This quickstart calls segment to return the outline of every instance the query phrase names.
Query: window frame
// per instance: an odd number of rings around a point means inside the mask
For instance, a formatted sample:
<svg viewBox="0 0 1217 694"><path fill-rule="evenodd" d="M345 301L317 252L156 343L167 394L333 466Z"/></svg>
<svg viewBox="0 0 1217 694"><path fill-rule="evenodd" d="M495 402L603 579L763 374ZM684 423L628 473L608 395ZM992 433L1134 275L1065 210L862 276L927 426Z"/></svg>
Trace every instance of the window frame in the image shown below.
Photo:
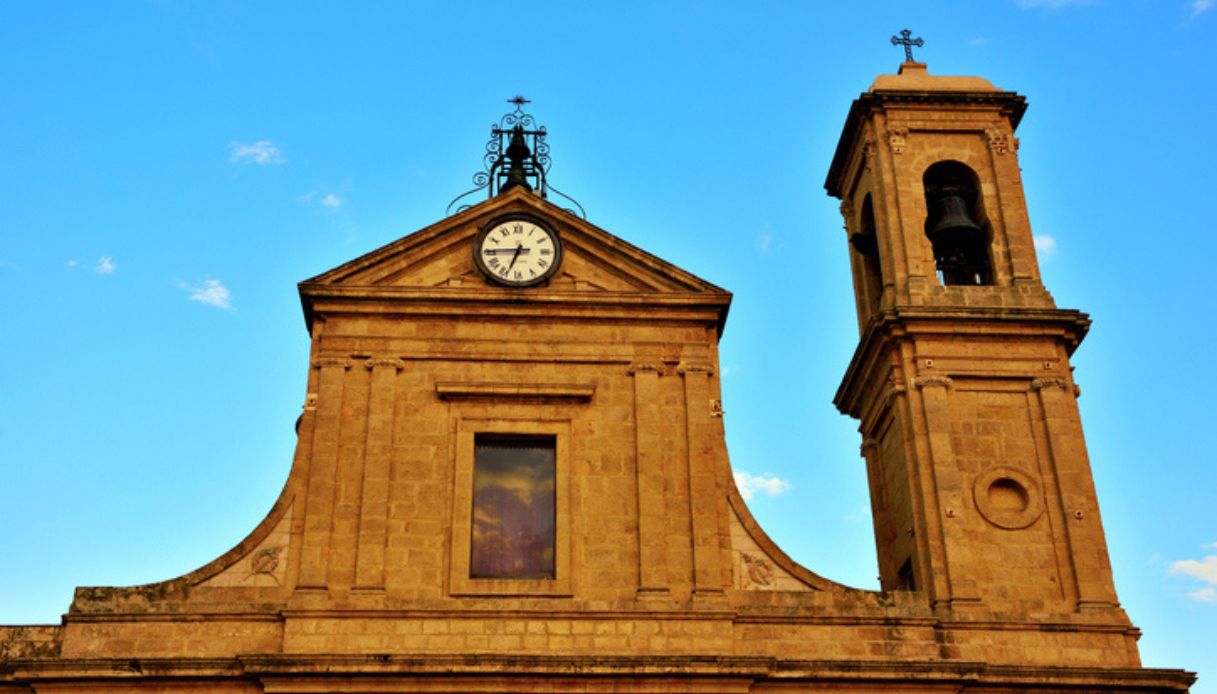
<svg viewBox="0 0 1217 694"><path fill-rule="evenodd" d="M571 421L565 419L460 418L456 425L449 593L455 596L497 595L571 597L570 460ZM473 485L475 461L475 436L481 435L553 436L555 448L555 477L554 578L475 578L471 576Z"/></svg>

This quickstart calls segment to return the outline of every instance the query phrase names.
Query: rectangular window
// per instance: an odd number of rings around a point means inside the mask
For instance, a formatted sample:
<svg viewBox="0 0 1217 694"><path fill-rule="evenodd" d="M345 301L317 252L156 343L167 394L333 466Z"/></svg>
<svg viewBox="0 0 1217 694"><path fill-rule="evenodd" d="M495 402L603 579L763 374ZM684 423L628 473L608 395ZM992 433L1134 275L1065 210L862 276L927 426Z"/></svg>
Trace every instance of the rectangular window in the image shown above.
<svg viewBox="0 0 1217 694"><path fill-rule="evenodd" d="M475 436L470 559L470 578L554 579L555 575L555 503L556 441L554 436L533 436L502 434L479 434Z"/></svg>
<svg viewBox="0 0 1217 694"><path fill-rule="evenodd" d="M452 520L448 589L451 595L503 595L568 597L572 594L570 501L571 421L563 417L512 418L463 416L455 420ZM484 413L471 404L462 408L480 416Z"/></svg>

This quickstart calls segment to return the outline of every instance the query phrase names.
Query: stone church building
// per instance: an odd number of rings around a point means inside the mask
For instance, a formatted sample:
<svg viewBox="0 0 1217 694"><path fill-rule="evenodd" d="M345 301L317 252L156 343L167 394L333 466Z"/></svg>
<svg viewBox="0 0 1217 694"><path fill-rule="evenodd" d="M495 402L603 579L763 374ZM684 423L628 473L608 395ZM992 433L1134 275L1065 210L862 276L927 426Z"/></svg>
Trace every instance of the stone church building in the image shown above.
<svg viewBox="0 0 1217 694"><path fill-rule="evenodd" d="M138 587L79 587L60 625L0 628L0 693L132 692L285 693L354 692L1186 692L1192 673L1140 667L1135 628L1117 601L1068 360L1089 329L1086 314L1057 307L1040 279L1020 178L1015 132L1025 100L980 78L935 76L911 60L854 100L828 171L826 191L841 201L857 305L860 340L835 397L837 408L858 420L873 509L881 591L835 584L792 560L758 526L733 482L722 427L718 348L732 294L615 237L551 201L543 133L519 109L496 128L481 202L299 285L312 349L291 475L268 516L229 552L185 576Z"/></svg>

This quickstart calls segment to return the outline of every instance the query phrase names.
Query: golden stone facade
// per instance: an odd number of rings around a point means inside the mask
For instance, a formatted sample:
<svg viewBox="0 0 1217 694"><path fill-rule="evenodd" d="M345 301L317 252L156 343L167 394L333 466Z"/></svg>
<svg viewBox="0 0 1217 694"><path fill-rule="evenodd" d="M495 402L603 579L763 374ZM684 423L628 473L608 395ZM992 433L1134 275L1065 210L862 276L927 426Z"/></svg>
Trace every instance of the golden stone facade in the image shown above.
<svg viewBox="0 0 1217 694"><path fill-rule="evenodd" d="M1189 672L1140 668L1134 628L1116 601L1068 360L1089 326L1085 314L1057 308L1040 281L1020 180L1014 132L1024 101L977 78L938 78L907 62L899 75L881 76L851 109L826 186L841 203L851 244L861 339L835 401L859 421L872 496L882 592L834 584L790 560L758 527L733 483L721 421L718 343L732 296L517 187L299 285L312 342L305 406L289 481L267 518L239 546L194 572L166 582L128 588L80 588L60 626L0 627L0 692L623 692L970 691L1183 692L1194 678ZM541 577L475 577L470 569L474 451L478 435L542 436L554 444L552 573ZM927 232L927 171L944 161L975 173L975 211L987 238L986 277L977 287L943 284ZM564 251L559 271L537 288L501 287L486 281L470 251L480 228L507 213L526 215L558 229Z"/></svg>

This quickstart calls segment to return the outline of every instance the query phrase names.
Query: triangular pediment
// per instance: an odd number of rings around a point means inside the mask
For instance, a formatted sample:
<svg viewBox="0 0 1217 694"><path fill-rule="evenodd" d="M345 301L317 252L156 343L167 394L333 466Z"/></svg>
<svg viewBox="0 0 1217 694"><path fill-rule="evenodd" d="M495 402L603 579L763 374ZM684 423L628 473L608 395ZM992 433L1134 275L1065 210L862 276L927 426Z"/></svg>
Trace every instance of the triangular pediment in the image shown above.
<svg viewBox="0 0 1217 694"><path fill-rule="evenodd" d="M483 289L488 285L473 261L472 246L479 229L492 219L508 213L521 212L541 218L558 231L563 245L563 259L560 268L544 287L531 288L531 292L693 293L727 294L724 290L650 254L523 189L514 189L440 221L304 282L301 286L312 286Z"/></svg>

